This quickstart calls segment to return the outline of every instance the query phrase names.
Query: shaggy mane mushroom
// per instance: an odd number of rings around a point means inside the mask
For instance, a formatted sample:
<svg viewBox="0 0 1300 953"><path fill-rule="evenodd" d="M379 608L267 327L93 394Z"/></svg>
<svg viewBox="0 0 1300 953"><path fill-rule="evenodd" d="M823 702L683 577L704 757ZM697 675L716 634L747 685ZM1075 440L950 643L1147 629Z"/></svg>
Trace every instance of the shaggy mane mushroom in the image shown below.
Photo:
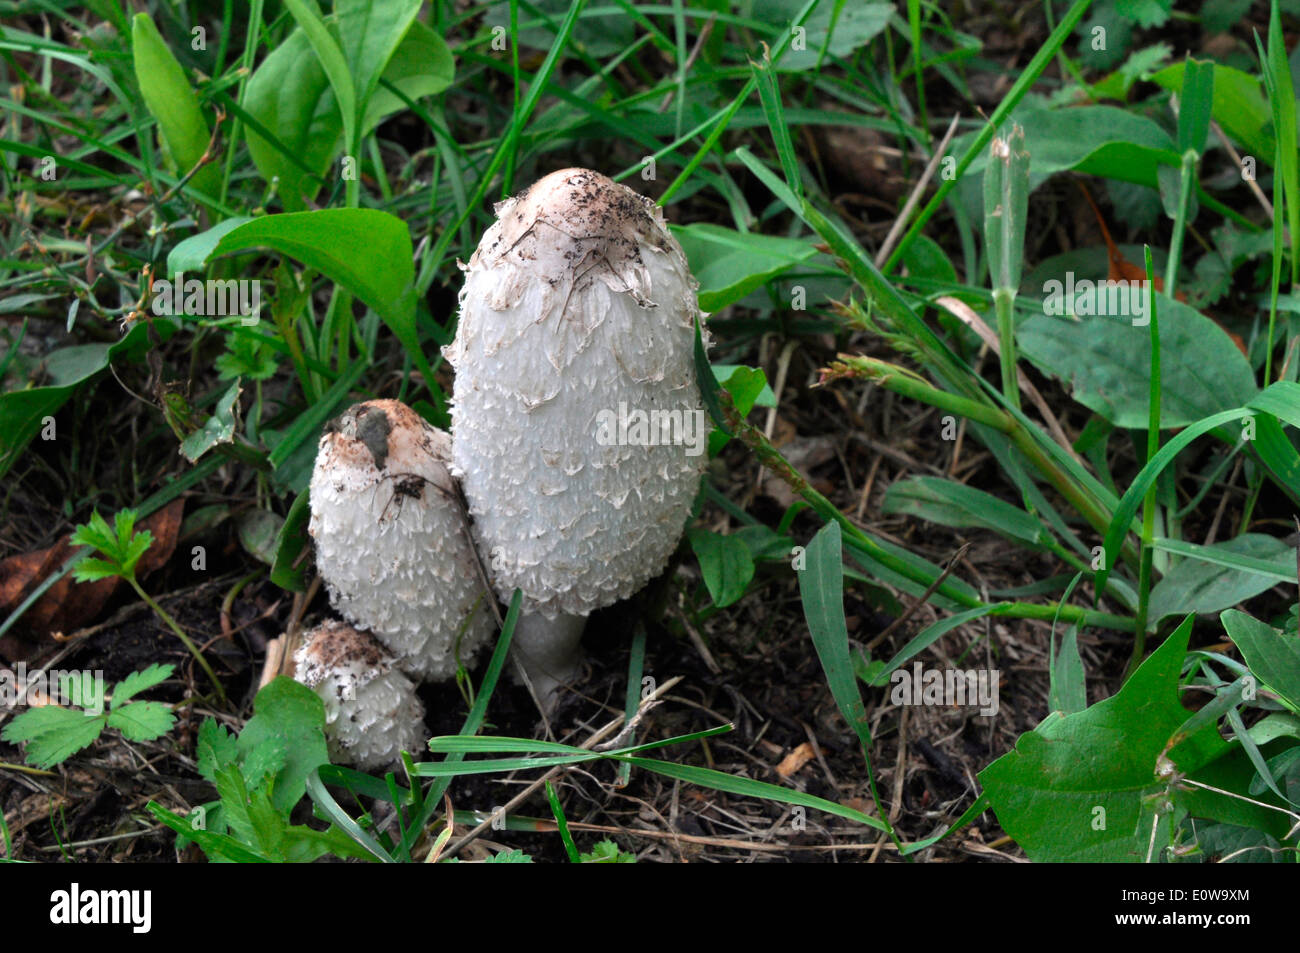
<svg viewBox="0 0 1300 953"><path fill-rule="evenodd" d="M456 370L452 406L452 470L461 482L499 595L505 601L518 586L526 599L513 644L528 676L544 697L575 674L582 629L590 612L626 598L662 572L684 529L705 466L707 430L694 364L694 328L699 311L686 257L652 201L594 171L569 168L547 176L496 209L498 215L466 267L457 335L443 353ZM640 414L651 420L637 431L622 424Z"/></svg>

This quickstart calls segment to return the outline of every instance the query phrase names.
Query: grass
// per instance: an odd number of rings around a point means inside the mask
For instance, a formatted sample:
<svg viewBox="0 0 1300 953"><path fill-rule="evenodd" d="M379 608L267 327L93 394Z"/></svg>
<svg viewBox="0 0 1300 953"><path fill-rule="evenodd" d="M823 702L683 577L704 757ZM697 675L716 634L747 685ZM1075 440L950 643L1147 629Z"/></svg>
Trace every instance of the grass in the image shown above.
<svg viewBox="0 0 1300 953"><path fill-rule="evenodd" d="M493 219L491 205L556 167L593 166L657 200L689 254L715 344L698 375L718 431L694 530L666 589L640 602L613 709L627 722L647 717L640 682L654 674L654 634L728 656L721 677L772 653L734 633L737 614L766 613L789 624L857 745L868 812L782 782L713 769L714 722L600 752L511 737L494 723L508 634L466 695L471 710L433 749L448 756L380 782L323 768L304 790L362 857L447 860L466 848L445 797L473 774L544 769L554 859L583 859L560 765L611 761L621 786L656 776L851 819L908 859L948 848L986 808L1030 859L1152 857L1151 830L1186 857L1191 812L1210 854L1237 801L1261 805L1244 847L1295 859L1296 833L1277 820L1296 776L1295 733L1268 719L1300 714L1295 655L1292 513L1300 499L1296 140L1286 14L1273 2L1220 25L1217 4L1135 25L1112 3L1044 4L1024 53L998 48L1000 12L955 14L930 5L781 0L655 4L403 2L248 5L98 3L87 9L16 0L0 40L0 475L6 476L4 555L39 551L95 512L150 512L186 492L189 527L238 579L225 605L262 593L286 623L314 610L303 497L322 424L353 400L395 396L445 428L450 374L439 354L455 331L459 269ZM947 804L943 834L921 836L912 790L882 784L910 757L888 686L915 663L1009 670L1000 640L1052 649L1038 669L1058 708L1021 711L973 790ZM155 313L149 288L179 270L209 280L260 280L264 320ZM1113 779L1092 792L1144 832L1132 845L1049 829L1044 813L1078 810L1079 763ZM1055 317L1050 284L1144 277L1145 316L1091 313L1084 297ZM1246 760L1242 789L1194 800L1149 773L1167 744L1185 778ZM1192 727L1176 724L1179 694L1218 693L1249 670L1263 691ZM1112 230L1146 246L1141 265L1103 253L1071 178L1089 180ZM1087 706L1136 686L1165 702L1159 732ZM34 606L85 553L34 579L7 608L0 636L25 632ZM1038 767L1005 751L1032 731L1079 747L1073 764ZM226 718L248 717L179 622L163 615L216 684ZM1088 745L1085 728L1100 724L1128 739L1132 760ZM1174 740L1218 727L1228 741L1180 754ZM1045 772L1049 782L1033 805L1016 800L1016 785ZM827 437L840 471L809 455L809 437ZM396 812L396 835L369 816L375 798ZM718 383L709 364L757 368ZM1110 49L1089 42L1096 22L1109 25ZM1179 809L1173 824L1151 798L1158 792ZM973 565L962 543L995 546ZM635 753L673 742L665 761ZM893 622L849 630L877 612ZM325 789L350 791L355 812Z"/></svg>

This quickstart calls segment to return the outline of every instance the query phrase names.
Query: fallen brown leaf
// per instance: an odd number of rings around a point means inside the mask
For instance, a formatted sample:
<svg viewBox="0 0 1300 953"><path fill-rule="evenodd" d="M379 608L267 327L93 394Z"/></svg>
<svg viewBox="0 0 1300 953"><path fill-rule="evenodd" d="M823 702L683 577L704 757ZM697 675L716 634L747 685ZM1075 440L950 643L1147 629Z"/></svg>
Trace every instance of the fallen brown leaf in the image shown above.
<svg viewBox="0 0 1300 953"><path fill-rule="evenodd" d="M817 755L809 742L804 742L789 753L776 768L777 772L783 779L787 779L799 770Z"/></svg>

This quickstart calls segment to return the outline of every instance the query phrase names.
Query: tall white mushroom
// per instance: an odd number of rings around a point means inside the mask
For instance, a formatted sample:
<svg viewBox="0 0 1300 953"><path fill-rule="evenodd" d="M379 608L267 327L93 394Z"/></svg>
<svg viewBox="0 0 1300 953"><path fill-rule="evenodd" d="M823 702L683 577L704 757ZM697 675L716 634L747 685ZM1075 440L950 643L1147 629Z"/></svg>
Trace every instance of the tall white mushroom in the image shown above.
<svg viewBox="0 0 1300 953"><path fill-rule="evenodd" d="M384 769L398 760L401 749L418 754L428 740L423 726L424 708L415 693L415 686L395 666L394 660L373 637L344 623L330 620L305 633L303 643L295 654L295 679L316 691L326 707L326 737L332 760L367 770Z"/></svg>
<svg viewBox="0 0 1300 953"><path fill-rule="evenodd" d="M397 400L375 400L350 407L323 434L310 486L311 516L309 531L315 541L316 561L335 609L353 624L371 631L396 657L403 670L421 679L443 679L455 674L458 659L467 664L495 632L494 619L464 519L454 481L449 472L450 438Z"/></svg>
<svg viewBox="0 0 1300 953"><path fill-rule="evenodd" d="M652 201L594 171L570 169L551 174L496 208L498 220L489 228L466 267L458 331L443 353L456 370L452 407L453 471L461 480L498 593L506 600L517 586L526 598L514 645L535 685L545 693L573 676L586 615L631 595L663 570L683 531L706 462L707 424L693 362L696 287L681 247L666 229L660 210Z"/></svg>

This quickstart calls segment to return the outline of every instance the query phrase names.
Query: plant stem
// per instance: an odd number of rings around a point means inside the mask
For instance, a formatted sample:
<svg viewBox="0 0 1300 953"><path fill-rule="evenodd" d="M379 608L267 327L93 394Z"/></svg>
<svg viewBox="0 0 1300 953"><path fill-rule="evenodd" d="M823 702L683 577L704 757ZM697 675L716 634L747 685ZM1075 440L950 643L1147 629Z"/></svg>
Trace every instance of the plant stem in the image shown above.
<svg viewBox="0 0 1300 953"><path fill-rule="evenodd" d="M1013 406L1019 409L1021 405L1017 374L1014 307L1015 289L997 288L993 295L996 313L1000 343L1000 363L1003 394Z"/></svg>
<svg viewBox="0 0 1300 953"><path fill-rule="evenodd" d="M809 485L806 479L788 463L762 432L740 417L725 390L719 395L728 428L754 452L756 457L801 496L825 519L839 523L853 546L892 571L922 585L929 586L934 580L932 576L890 553L864 532L825 497ZM993 615L1050 621L1058 616L1068 622L1131 632L1133 620L1128 617L1052 603L1041 605L1013 602L999 605L992 610ZM980 608L987 604L948 581L943 581L935 592L967 608Z"/></svg>
<svg viewBox="0 0 1300 953"><path fill-rule="evenodd" d="M154 612L179 638L211 681L222 703L226 702L227 698L223 687L207 661L193 642L178 624L142 587L132 574L125 578L139 596Z"/></svg>
<svg viewBox="0 0 1300 953"><path fill-rule="evenodd" d="M863 377L901 395L960 415L1006 434L1021 453L1082 516L1103 536L1109 527L1111 517L1097 500L1058 466L1019 421L1008 413L979 401L938 388L897 366L871 358L840 354L830 376L843 375ZM1137 552L1131 542L1126 541L1122 555L1128 563L1137 564Z"/></svg>
<svg viewBox="0 0 1300 953"><path fill-rule="evenodd" d="M1125 674L1126 679L1136 670L1144 655L1153 555L1152 540L1156 513L1158 481L1153 481L1144 495L1141 538L1141 556L1139 570L1138 603L1135 621L1133 650ZM1151 354L1150 369L1147 461L1151 460L1160 449L1161 370L1159 329L1151 250L1148 244L1145 251L1150 320L1149 329ZM1184 168L1184 183L1188 174L1186 162Z"/></svg>

